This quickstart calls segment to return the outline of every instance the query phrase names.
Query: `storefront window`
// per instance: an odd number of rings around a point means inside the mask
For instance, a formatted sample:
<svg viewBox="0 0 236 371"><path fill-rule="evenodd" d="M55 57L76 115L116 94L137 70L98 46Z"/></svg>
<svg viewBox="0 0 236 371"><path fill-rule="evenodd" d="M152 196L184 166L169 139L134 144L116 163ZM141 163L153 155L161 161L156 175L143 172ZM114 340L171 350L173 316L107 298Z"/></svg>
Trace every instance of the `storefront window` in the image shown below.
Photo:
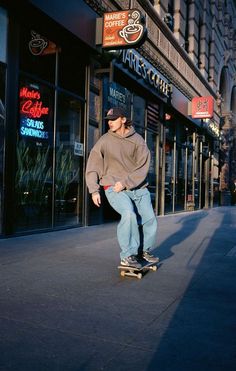
<svg viewBox="0 0 236 371"><path fill-rule="evenodd" d="M180 145L177 145L176 162L176 184L175 189L176 193L175 206L175 211L177 211L184 210L185 200L185 152L184 148Z"/></svg>
<svg viewBox="0 0 236 371"><path fill-rule="evenodd" d="M115 82L110 82L108 77L104 77L103 82L103 112L107 112L111 107L118 107L118 106L123 108L129 117L131 117L131 95L130 91L119 84Z"/></svg>
<svg viewBox="0 0 236 371"><path fill-rule="evenodd" d="M5 84L6 74L5 67L4 65L0 63L0 233L2 233L2 213L3 193L3 182L4 162L4 146L5 142L4 138L5 126Z"/></svg>
<svg viewBox="0 0 236 371"><path fill-rule="evenodd" d="M189 131L185 130L185 129L184 125L179 123L176 130L176 164L175 187L175 191L176 195L175 200L175 211L179 211L184 210L185 206L186 190L186 180L185 182L187 169L186 164L186 145L183 144L186 143L187 134L185 134Z"/></svg>
<svg viewBox="0 0 236 371"><path fill-rule="evenodd" d="M0 51L0 235L2 232L2 214L3 206L2 208L3 202L3 180L4 164L5 142L5 96L6 71L6 67L3 63L7 62L6 58L7 48L7 26L8 20L6 11L0 7L0 46L1 44Z"/></svg>
<svg viewBox="0 0 236 371"><path fill-rule="evenodd" d="M199 137L197 134L196 138L197 138L195 142L195 170L194 189L194 197L195 209L198 209L200 205L199 204L199 197L201 189L200 185L201 179L201 175L200 177L201 172L201 168L200 151L200 144Z"/></svg>
<svg viewBox="0 0 236 371"><path fill-rule="evenodd" d="M196 200L194 200L193 189L193 183L192 178L193 178L192 174L193 152L190 146L188 147L187 156L187 193L186 198L187 204L189 203L196 202Z"/></svg>
<svg viewBox="0 0 236 371"><path fill-rule="evenodd" d="M166 138L166 141L164 149L165 153L165 186L164 190L165 206L165 213L167 213L172 212L173 208L173 203L174 195L173 197L174 187L174 144L169 135L169 138ZM169 133L169 129L167 129L168 134Z"/></svg>
<svg viewBox="0 0 236 371"><path fill-rule="evenodd" d="M133 115L132 119L136 132L137 132L144 137L145 133L145 109L146 103L144 99L139 96L135 95L133 95Z"/></svg>
<svg viewBox="0 0 236 371"><path fill-rule="evenodd" d="M78 224L82 223L82 211L83 189L82 175L83 167L84 146L83 145L81 131L81 105L79 100L69 95L62 93L58 95L57 123L56 136L56 150L55 173L55 225L59 225L61 226Z"/></svg>
<svg viewBox="0 0 236 371"><path fill-rule="evenodd" d="M20 47L20 66L21 70L25 72L30 73L46 81L53 83L55 83L55 78L56 52L59 50L55 43L47 39L48 38L44 35L39 34L36 30L21 28Z"/></svg>
<svg viewBox="0 0 236 371"><path fill-rule="evenodd" d="M16 230L32 230L38 228L47 228L51 227L52 203L52 178L52 162L53 158L52 154L53 136L53 115L54 109L53 104L54 92L46 86L30 80L23 78L20 80L19 101L19 125L17 145L17 168L15 181L15 185L18 209Z"/></svg>
<svg viewBox="0 0 236 371"><path fill-rule="evenodd" d="M0 46L1 44L0 51L0 62L2 62L6 63L6 59L7 47L6 48L7 42L7 24L8 22L7 15L6 11L2 8L0 6Z"/></svg>
<svg viewBox="0 0 236 371"><path fill-rule="evenodd" d="M57 48L59 57L58 70L58 85L62 88L81 96L84 96L85 88L85 78L84 80L85 72L85 65L81 63L82 59L84 58L86 54L82 55L80 51L70 45L70 48L66 47L61 48Z"/></svg>
<svg viewBox="0 0 236 371"><path fill-rule="evenodd" d="M176 163L176 127L175 122L171 120L166 122L165 131L165 145L164 149L165 155L165 187L164 191L165 203L165 213L174 212L175 203L176 197L176 168L177 170Z"/></svg>

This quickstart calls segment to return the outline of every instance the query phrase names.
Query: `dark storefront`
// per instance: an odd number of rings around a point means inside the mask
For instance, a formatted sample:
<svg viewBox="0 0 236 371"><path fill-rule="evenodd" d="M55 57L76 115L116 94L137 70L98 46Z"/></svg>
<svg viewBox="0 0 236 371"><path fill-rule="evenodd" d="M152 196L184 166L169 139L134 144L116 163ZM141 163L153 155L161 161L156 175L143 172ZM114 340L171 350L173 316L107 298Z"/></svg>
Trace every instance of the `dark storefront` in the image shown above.
<svg viewBox="0 0 236 371"><path fill-rule="evenodd" d="M85 111L88 68L90 55L90 48L86 44L27 2L23 2L21 12L17 12L17 6L13 7L0 8L1 20L1 46L0 85L1 119L0 123L1 131L0 163L1 175L1 228L4 235L84 225L84 191ZM92 14L95 18L97 14L88 9L88 16Z"/></svg>

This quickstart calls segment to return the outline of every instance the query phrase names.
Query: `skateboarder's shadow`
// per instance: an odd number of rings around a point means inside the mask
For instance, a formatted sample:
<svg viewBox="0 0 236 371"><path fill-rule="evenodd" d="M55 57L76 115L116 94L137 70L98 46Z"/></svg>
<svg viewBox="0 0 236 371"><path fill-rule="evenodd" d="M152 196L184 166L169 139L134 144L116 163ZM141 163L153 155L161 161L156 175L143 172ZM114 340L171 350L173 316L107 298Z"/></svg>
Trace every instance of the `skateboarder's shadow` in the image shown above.
<svg viewBox="0 0 236 371"><path fill-rule="evenodd" d="M191 235L195 232L198 227L199 223L208 215L207 212L202 212L199 214L195 214L190 216L188 215L176 220L175 219L175 224L181 224L181 228L177 231L171 233L171 224L169 224L170 227L168 231L168 237L164 240L162 242L157 248L153 250L154 255L158 254L157 255L160 259L162 261L167 259L174 255L173 249L183 246L185 239L186 241L191 240Z"/></svg>

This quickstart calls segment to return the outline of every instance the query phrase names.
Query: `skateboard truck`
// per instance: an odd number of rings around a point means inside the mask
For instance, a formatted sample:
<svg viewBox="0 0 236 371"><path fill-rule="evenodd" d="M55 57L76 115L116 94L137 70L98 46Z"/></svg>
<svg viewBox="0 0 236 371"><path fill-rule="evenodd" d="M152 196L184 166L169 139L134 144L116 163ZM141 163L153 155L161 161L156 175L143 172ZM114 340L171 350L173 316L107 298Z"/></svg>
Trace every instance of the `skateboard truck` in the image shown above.
<svg viewBox="0 0 236 371"><path fill-rule="evenodd" d="M156 264L157 263L143 263L142 267L140 268L131 267L127 266L121 266L123 265L118 266L118 268L120 271L120 275L123 277L127 276L134 277L139 278L137 279L142 279L143 276L145 272L149 270L156 271L157 271L158 267Z"/></svg>

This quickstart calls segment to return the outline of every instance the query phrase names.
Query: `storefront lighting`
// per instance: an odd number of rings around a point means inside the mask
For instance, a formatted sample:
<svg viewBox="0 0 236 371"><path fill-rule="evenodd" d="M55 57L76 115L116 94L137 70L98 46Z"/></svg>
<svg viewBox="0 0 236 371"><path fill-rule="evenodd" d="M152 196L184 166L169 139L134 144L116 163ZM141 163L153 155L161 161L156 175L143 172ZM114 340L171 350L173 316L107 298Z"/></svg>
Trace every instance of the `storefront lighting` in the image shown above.
<svg viewBox="0 0 236 371"><path fill-rule="evenodd" d="M165 114L165 120L167 121L171 120L172 116L170 114L166 113Z"/></svg>
<svg viewBox="0 0 236 371"><path fill-rule="evenodd" d="M49 107L44 105L43 100L42 102L41 94L40 90L34 88L30 88L27 86L22 86L19 93L20 99L20 112L21 116L20 121L20 132L21 136L27 137L31 137L43 139L49 139L49 133L45 129L45 124L44 117L46 120L49 113Z"/></svg>

